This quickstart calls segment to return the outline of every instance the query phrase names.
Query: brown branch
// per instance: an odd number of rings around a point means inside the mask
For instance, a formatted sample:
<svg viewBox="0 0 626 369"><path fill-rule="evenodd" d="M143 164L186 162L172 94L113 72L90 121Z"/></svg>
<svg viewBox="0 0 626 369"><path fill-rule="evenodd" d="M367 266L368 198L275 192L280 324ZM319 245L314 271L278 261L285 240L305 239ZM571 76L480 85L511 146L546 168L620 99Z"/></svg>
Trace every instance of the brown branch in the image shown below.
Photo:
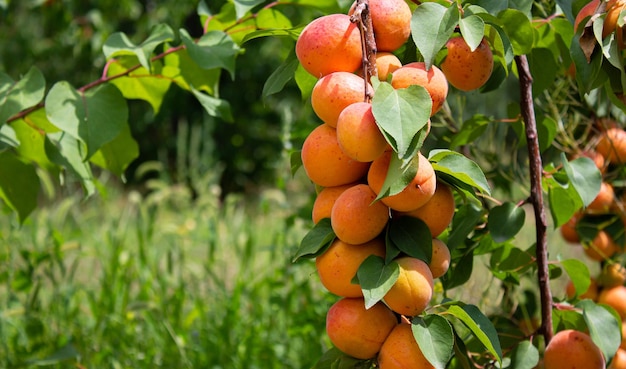
<svg viewBox="0 0 626 369"><path fill-rule="evenodd" d="M363 54L362 63L363 77L365 81L365 92L364 101L369 102L372 97L368 93L368 82L371 76L377 76L376 57L377 49L373 29L372 21L369 10L369 0L357 0L351 19L352 22L357 24L359 28L361 38L362 54Z"/></svg>
<svg viewBox="0 0 626 369"><path fill-rule="evenodd" d="M529 200L534 209L536 229L536 250L538 270L538 280L540 291L542 321L539 330L542 334L546 344L550 341L553 335L552 324L552 295L549 284L548 254L547 245L547 230L546 211L543 200L542 177L542 161L539 146L532 91L532 78L529 68L528 61L525 55L515 57L520 80L520 97L522 116L525 123L525 130L529 157L530 173L530 186L531 192Z"/></svg>

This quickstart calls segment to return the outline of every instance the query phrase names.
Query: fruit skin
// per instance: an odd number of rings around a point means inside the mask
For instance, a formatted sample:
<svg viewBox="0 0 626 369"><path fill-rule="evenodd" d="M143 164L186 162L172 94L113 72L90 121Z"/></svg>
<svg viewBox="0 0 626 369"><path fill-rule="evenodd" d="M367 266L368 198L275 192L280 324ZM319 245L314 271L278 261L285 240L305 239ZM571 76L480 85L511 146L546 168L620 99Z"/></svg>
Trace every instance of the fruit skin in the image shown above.
<svg viewBox="0 0 626 369"><path fill-rule="evenodd" d="M357 184L358 183L350 183L344 185L329 187L324 187L317 195L313 204L312 211L312 219L315 225L322 219L326 218L330 218L332 207L335 202L337 197L347 189Z"/></svg>
<svg viewBox="0 0 626 369"><path fill-rule="evenodd" d="M419 153L416 159L419 160L418 171L407 187L395 195L383 197L381 201L393 210L407 212L412 211L426 204L433 196L436 190L437 182L436 176L432 165L425 156ZM382 189L388 170L391 159L392 152L386 151L382 156L372 162L368 171L367 180L371 188L378 194Z"/></svg>
<svg viewBox="0 0 626 369"><path fill-rule="evenodd" d="M377 125L372 112L372 107L370 103L362 102L357 102L346 107L339 116L337 123L337 138L340 146L345 153L352 159L362 162L370 162L380 157L389 146L385 138Z"/></svg>
<svg viewBox="0 0 626 369"><path fill-rule="evenodd" d="M591 278L589 288L582 294L577 297L580 299L589 299L593 301L597 301L598 297L599 289L597 281L593 278ZM576 293L575 288L571 279L566 286L566 293L567 297L571 299L575 297Z"/></svg>
<svg viewBox="0 0 626 369"><path fill-rule="evenodd" d="M616 353L612 360L610 365L609 365L608 369L626 369L626 352L623 348L619 348Z"/></svg>
<svg viewBox="0 0 626 369"><path fill-rule="evenodd" d="M311 96L311 104L314 111L320 119L332 127L336 127L339 116L346 107L357 102L363 102L365 99L365 89L367 85L367 93L373 93L373 89L369 83L366 85L363 78L355 74L344 72L334 72L319 79L314 86Z"/></svg>
<svg viewBox="0 0 626 369"><path fill-rule="evenodd" d="M392 79L391 84L396 89L406 88L412 85L419 85L424 87L430 94L432 102L431 116L440 110L444 103L448 93L448 83L444 74L437 66L433 66L427 71L423 62L412 62L396 70L392 74Z"/></svg>
<svg viewBox="0 0 626 369"><path fill-rule="evenodd" d="M582 332L574 330L564 330L556 333L546 347L544 354L544 363L545 369L605 369L605 361L601 351L593 342L589 336Z"/></svg>
<svg viewBox="0 0 626 369"><path fill-rule="evenodd" d="M626 131L620 128L614 127L608 129L601 134L596 147L596 151L603 155L606 161L615 164L621 164L626 163Z"/></svg>
<svg viewBox="0 0 626 369"><path fill-rule="evenodd" d="M588 213L599 214L605 214L610 212L615 202L615 195L614 190L612 185L607 182L603 181L599 192L592 202L587 206L586 210Z"/></svg>
<svg viewBox="0 0 626 369"><path fill-rule="evenodd" d="M615 309L622 319L622 320L626 320L626 287L622 286L617 286L610 288L606 288L601 291L598 297L598 303L603 303L608 305Z"/></svg>
<svg viewBox="0 0 626 369"><path fill-rule="evenodd" d="M382 81L386 81L389 76L396 70L402 67L402 63L399 58L392 53L383 51L376 54L376 65L377 69L378 79Z"/></svg>
<svg viewBox="0 0 626 369"><path fill-rule="evenodd" d="M400 268L400 273L398 279L384 297L383 300L394 312L407 316L416 316L422 313L431 301L434 287L433 276L428 265L424 261L414 258L405 256L395 260L398 264Z"/></svg>
<svg viewBox="0 0 626 369"><path fill-rule="evenodd" d="M601 285L606 288L622 285L626 282L626 268L618 263L611 263L604 266L601 273L600 278Z"/></svg>
<svg viewBox="0 0 626 369"><path fill-rule="evenodd" d="M327 250L316 258L316 268L321 281L325 288L330 292L338 296L347 297L363 297L361 288L359 284L352 283L352 280L355 276L361 263L367 258L372 255L376 255L384 258L386 248L384 239L380 238L375 239L360 245L356 245L348 244L336 238Z"/></svg>
<svg viewBox="0 0 626 369"><path fill-rule="evenodd" d="M369 168L369 164L356 161L347 156L341 149L337 140L337 136L335 128L331 127L326 124L322 124L317 127L308 135L303 143L301 154L303 167L307 175L312 182L323 187L329 187L338 186L354 182L365 176Z"/></svg>
<svg viewBox="0 0 626 369"><path fill-rule="evenodd" d="M422 206L414 210L406 212L396 212L397 216L402 216L406 215L421 219L428 227L433 238L438 237L451 223L454 216L456 206L454 196L449 186L441 182L437 182L435 191L432 197Z"/></svg>
<svg viewBox="0 0 626 369"><path fill-rule="evenodd" d="M576 244L580 243L580 237L576 229L576 226L584 214L580 212L577 212L565 223L560 227L560 232L564 240L569 243Z"/></svg>
<svg viewBox="0 0 626 369"><path fill-rule="evenodd" d="M604 20L602 36L603 39L607 37L611 33L615 32L615 40L619 49L623 49L626 47L624 33L624 29L618 26L618 22L621 11L626 7L626 2L622 0L608 0L606 7L606 15Z"/></svg>
<svg viewBox="0 0 626 369"><path fill-rule="evenodd" d="M430 369L434 369L434 367L424 356L413 335L410 324L406 323L400 323L391 332L383 344L378 357L379 369L405 369L409 368Z"/></svg>
<svg viewBox="0 0 626 369"><path fill-rule="evenodd" d="M389 219L389 208L380 201L375 201L376 195L372 189L366 184L358 184L344 191L336 200L331 211L331 225L333 230L338 238L343 241L350 244L361 244L369 241L377 237L384 229Z"/></svg>
<svg viewBox="0 0 626 369"><path fill-rule="evenodd" d="M407 3L403 0L369 0L368 4L376 43L377 51L385 51L389 52L394 51L402 46L409 38L411 31L410 25L412 16L411 10ZM348 14L353 14L356 3L354 2Z"/></svg>
<svg viewBox="0 0 626 369"><path fill-rule="evenodd" d="M326 331L334 346L346 354L359 359L371 359L378 353L386 338L397 324L397 320L392 311L383 304L379 302L369 309L365 309L364 299L360 298L342 298L329 308L326 319Z"/></svg>
<svg viewBox="0 0 626 369"><path fill-rule="evenodd" d="M596 236L591 242L591 244L584 248L584 252L587 256L593 260L598 261L602 261L615 255L619 250L618 246L607 232L601 229Z"/></svg>
<svg viewBox="0 0 626 369"><path fill-rule="evenodd" d="M446 273L449 268L450 263L451 259L451 255L449 249L445 243L439 239L433 237L432 244L432 252L431 261L428 265L431 271L433 278L438 278L442 276Z"/></svg>
<svg viewBox="0 0 626 369"><path fill-rule="evenodd" d="M450 84L462 91L469 91L477 89L483 86L489 79L493 70L493 54L485 38L483 38L477 48L473 52L462 36L456 36L447 41L446 45L448 53L440 67L448 82Z"/></svg>
<svg viewBox="0 0 626 369"><path fill-rule="evenodd" d="M362 53L360 33L356 24L351 22L349 16L344 14L331 14L315 19L304 28L298 38L295 48L296 54L303 68L313 76L319 78L336 71L354 72L362 65Z"/></svg>

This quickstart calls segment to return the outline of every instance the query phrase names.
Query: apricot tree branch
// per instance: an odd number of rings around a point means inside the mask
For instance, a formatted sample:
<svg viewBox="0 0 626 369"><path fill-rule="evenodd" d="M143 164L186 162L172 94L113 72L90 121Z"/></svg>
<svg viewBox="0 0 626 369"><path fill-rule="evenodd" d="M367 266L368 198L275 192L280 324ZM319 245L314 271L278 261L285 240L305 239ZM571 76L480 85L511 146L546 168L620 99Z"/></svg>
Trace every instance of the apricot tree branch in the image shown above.
<svg viewBox="0 0 626 369"><path fill-rule="evenodd" d="M367 86L371 76L377 76L376 59L376 55L377 51L372 22L369 10L369 5L368 0L357 0L353 13L350 18L353 23L357 23L360 32L362 51L362 63L363 77L365 81L365 92L364 101L369 102L372 96L368 96L368 90Z"/></svg>
<svg viewBox="0 0 626 369"><path fill-rule="evenodd" d="M532 91L532 79L526 55L515 56L520 82L520 98L522 117L525 124L525 131L529 156L530 186L531 191L529 200L534 209L536 232L536 250L538 270L538 280L540 292L542 321L540 331L544 338L546 344L550 341L553 335L552 326L552 296L549 284L548 253L547 246L547 230L546 211L543 200L542 177L542 161L539 146Z"/></svg>

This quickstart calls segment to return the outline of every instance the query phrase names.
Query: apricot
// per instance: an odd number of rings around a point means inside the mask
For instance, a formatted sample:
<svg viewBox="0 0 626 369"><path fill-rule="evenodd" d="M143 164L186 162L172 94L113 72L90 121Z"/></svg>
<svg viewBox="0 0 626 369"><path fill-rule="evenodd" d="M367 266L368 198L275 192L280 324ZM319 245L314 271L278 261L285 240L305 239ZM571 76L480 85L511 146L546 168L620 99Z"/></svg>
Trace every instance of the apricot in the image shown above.
<svg viewBox="0 0 626 369"><path fill-rule="evenodd" d="M584 248L584 252L587 256L593 260L598 261L602 261L613 256L619 251L619 247L605 230L600 230L597 234L595 238Z"/></svg>
<svg viewBox="0 0 626 369"><path fill-rule="evenodd" d="M407 316L416 316L422 313L431 301L434 287L433 275L428 265L423 261L416 258L405 256L395 260L398 264L400 268L400 273L398 279L384 297L383 300L394 312Z"/></svg>
<svg viewBox="0 0 626 369"><path fill-rule="evenodd" d="M462 91L469 91L477 89L483 86L490 78L493 68L493 54L485 38L483 38L476 49L473 52L462 36L456 36L447 41L446 45L448 52L440 67L449 84Z"/></svg>
<svg viewBox="0 0 626 369"><path fill-rule="evenodd" d="M350 183L344 185L329 187L324 187L317 195L313 204L312 213L312 219L315 225L322 219L326 218L330 218L332 207L334 204L337 197L347 189L353 186L358 183Z"/></svg>
<svg viewBox="0 0 626 369"><path fill-rule="evenodd" d="M450 250L444 242L437 238L433 238L432 243L432 252L431 261L428 265L431 271L433 278L438 278L444 275L447 271L449 269L451 258Z"/></svg>
<svg viewBox="0 0 626 369"><path fill-rule="evenodd" d="M330 14L316 19L309 23L302 31L298 38L295 48L297 57L304 69L316 78L338 71L354 72L362 65L362 50L360 32L357 25L351 22L349 16L344 14Z"/></svg>
<svg viewBox="0 0 626 369"><path fill-rule="evenodd" d="M608 368L609 369L626 369L626 352L623 348L619 348L616 352Z"/></svg>
<svg viewBox="0 0 626 369"><path fill-rule="evenodd" d="M336 295L344 297L359 297L363 296L360 285L352 282L362 262L371 255L376 255L384 258L386 246L383 238L376 238L375 239L360 245L347 244L339 239L335 239L329 248L322 254L316 258L316 268L321 281L325 288L330 292Z"/></svg>
<svg viewBox="0 0 626 369"><path fill-rule="evenodd" d="M601 214L605 214L609 212L612 208L614 204L615 200L615 195L614 190L612 185L607 182L603 181L599 192L592 202L587 206L586 210L588 213Z"/></svg>
<svg viewBox="0 0 626 369"><path fill-rule="evenodd" d="M564 330L556 333L546 347L544 354L544 365L546 369L605 369L605 361L602 352L595 343L591 340L590 336L582 332L574 330Z"/></svg>
<svg viewBox="0 0 626 369"><path fill-rule="evenodd" d="M578 296L579 299L589 299L593 301L596 301L598 297L598 293L599 289L597 281L593 278L591 278L589 287L585 292ZM568 298L573 299L576 295L575 287L570 279L566 286L566 294Z"/></svg>
<svg viewBox="0 0 626 369"><path fill-rule="evenodd" d="M382 81L386 81L389 76L396 70L402 67L402 63L398 57L394 54L390 52L383 52L385 51L376 53L376 59L377 75L378 79Z"/></svg>
<svg viewBox="0 0 626 369"><path fill-rule="evenodd" d="M608 288L617 286L622 285L626 282L626 268L618 263L609 263L604 266L601 273L600 277L600 281L603 287Z"/></svg>
<svg viewBox="0 0 626 369"><path fill-rule="evenodd" d="M303 144L301 154L303 167L309 179L314 183L323 187L327 187L338 186L354 182L365 176L369 168L369 164L356 161L347 156L341 149L337 140L337 136L335 128L331 127L326 124L322 124L315 128L306 138Z"/></svg>
<svg viewBox="0 0 626 369"><path fill-rule="evenodd" d="M339 115L346 107L354 103L365 101L365 88L371 94L373 90L369 83L366 84L363 78L355 74L344 72L334 72L323 77L316 82L312 91L311 100L312 107L317 116L323 121L332 127L336 127Z"/></svg>
<svg viewBox="0 0 626 369"><path fill-rule="evenodd" d="M622 321L621 326L621 335L622 335L621 339L620 348L624 350L626 350L626 321Z"/></svg>
<svg viewBox="0 0 626 369"><path fill-rule="evenodd" d="M598 297L598 303L602 303L611 306L620 316L623 321L626 317L626 287L622 286L614 286L616 287L606 288L601 290Z"/></svg>
<svg viewBox="0 0 626 369"><path fill-rule="evenodd" d="M370 103L362 102L357 102L346 107L339 116L337 123L337 138L340 146L345 153L352 159L362 162L370 162L381 156L388 147L388 143L377 125L372 112L372 107Z"/></svg>
<svg viewBox="0 0 626 369"><path fill-rule="evenodd" d="M406 212L396 212L400 216L406 215L421 219L428 227L433 238L437 237L451 224L455 211L455 201L453 193L449 186L441 182L437 182L435 191L432 197L422 206L414 210Z"/></svg>
<svg viewBox="0 0 626 369"><path fill-rule="evenodd" d="M370 0L368 4L376 43L377 51L384 51L391 52L401 47L408 39L411 33L411 23L412 13L410 8L404 0ZM355 8L356 2L354 2L348 14L353 14Z"/></svg>
<svg viewBox="0 0 626 369"><path fill-rule="evenodd" d="M431 369L435 368L425 357L414 337L412 332L411 325L407 323L400 323L393 329L381 347L378 357L379 369L403 369L408 368Z"/></svg>
<svg viewBox="0 0 626 369"><path fill-rule="evenodd" d="M438 67L433 66L427 71L423 62L411 62L392 72L392 79L391 84L396 89L406 88L412 85L416 85L423 86L429 93L432 100L432 105L431 116L441 109L444 103L448 93L448 83L444 74Z"/></svg>
<svg viewBox="0 0 626 369"><path fill-rule="evenodd" d="M369 241L377 237L384 229L389 219L389 208L380 201L375 201L376 195L372 189L366 184L358 184L342 192L336 200L331 211L331 225L333 230L338 238L343 241L352 244L361 244Z"/></svg>
<svg viewBox="0 0 626 369"><path fill-rule="evenodd" d="M606 8L606 15L604 19L602 37L603 39L607 37L611 33L615 32L615 40L617 44L620 49L624 49L626 46L624 42L624 29L618 25L619 16L626 6L626 2L622 0L608 0Z"/></svg>
<svg viewBox="0 0 626 369"><path fill-rule="evenodd" d="M626 131L620 128L614 127L609 129L602 133L596 147L596 151L605 157L605 161L616 164L621 164L626 163Z"/></svg>
<svg viewBox="0 0 626 369"><path fill-rule="evenodd" d="M576 229L578 223L583 215L581 212L577 212L565 223L560 227L560 232L563 239L569 243L576 244L580 243L580 237Z"/></svg>
<svg viewBox="0 0 626 369"><path fill-rule="evenodd" d="M360 359L369 359L374 357L380 350L386 338L397 324L397 319L391 310L383 304L379 302L369 309L365 309L365 304L363 298L342 298L332 305L327 312L326 321L326 331L331 341L336 348L348 355Z"/></svg>
<svg viewBox="0 0 626 369"><path fill-rule="evenodd" d="M426 204L433 196L436 190L437 184L437 179L432 165L425 156L419 153L416 159L419 163L417 173L408 185L400 192L394 195L384 197L380 200L392 209L398 211L407 212L412 211ZM372 162L368 171L367 180L371 188L378 194L381 190L386 177L391 159L392 152L387 151L377 159Z"/></svg>
<svg viewBox="0 0 626 369"><path fill-rule="evenodd" d="M574 25L574 31L577 32L579 31L579 27L581 23L584 19L593 15L600 4L600 0L592 0L580 9L575 18Z"/></svg>

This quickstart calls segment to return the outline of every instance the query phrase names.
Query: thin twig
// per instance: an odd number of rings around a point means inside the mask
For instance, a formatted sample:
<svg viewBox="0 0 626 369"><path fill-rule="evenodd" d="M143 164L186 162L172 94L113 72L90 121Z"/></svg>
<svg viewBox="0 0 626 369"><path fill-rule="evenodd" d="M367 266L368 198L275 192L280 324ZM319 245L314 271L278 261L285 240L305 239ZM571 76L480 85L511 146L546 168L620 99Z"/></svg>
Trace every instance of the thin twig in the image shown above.
<svg viewBox="0 0 626 369"><path fill-rule="evenodd" d="M371 76L377 76L376 59L376 55L377 51L372 22L369 10L369 5L368 0L357 0L351 19L352 22L357 24L359 28L361 38L362 54L362 66L365 89L364 101L369 102L372 97L369 93L368 85Z"/></svg>

